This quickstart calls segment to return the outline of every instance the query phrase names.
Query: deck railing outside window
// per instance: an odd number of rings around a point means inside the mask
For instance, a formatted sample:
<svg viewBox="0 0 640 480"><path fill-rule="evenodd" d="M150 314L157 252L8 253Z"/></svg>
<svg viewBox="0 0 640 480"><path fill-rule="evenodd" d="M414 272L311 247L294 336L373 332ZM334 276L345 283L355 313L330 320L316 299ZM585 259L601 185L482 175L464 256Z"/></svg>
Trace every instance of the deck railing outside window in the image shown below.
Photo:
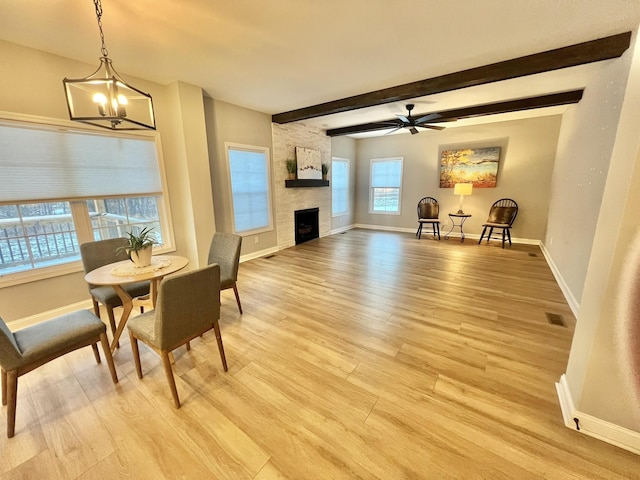
<svg viewBox="0 0 640 480"><path fill-rule="evenodd" d="M33 216L18 218L0 218L0 275L4 275L32 269L61 264L80 260L80 249L71 213L56 215ZM124 237L129 230L142 228L146 225L157 226L157 222L149 225L148 220L127 218L126 216L107 213L95 213L90 215L94 231L95 240L111 238ZM132 227L131 221L139 224Z"/></svg>

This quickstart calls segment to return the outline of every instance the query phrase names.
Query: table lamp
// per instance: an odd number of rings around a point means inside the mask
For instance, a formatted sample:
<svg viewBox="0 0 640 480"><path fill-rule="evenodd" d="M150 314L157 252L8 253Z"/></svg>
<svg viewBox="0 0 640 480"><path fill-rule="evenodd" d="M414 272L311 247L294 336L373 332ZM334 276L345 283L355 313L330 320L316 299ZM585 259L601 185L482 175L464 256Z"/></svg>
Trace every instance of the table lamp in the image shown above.
<svg viewBox="0 0 640 480"><path fill-rule="evenodd" d="M471 195L473 187L473 183L456 183L454 189L454 194L460 196L459 204L459 208L456 214L464 214L462 209L463 205L463 200L465 195Z"/></svg>

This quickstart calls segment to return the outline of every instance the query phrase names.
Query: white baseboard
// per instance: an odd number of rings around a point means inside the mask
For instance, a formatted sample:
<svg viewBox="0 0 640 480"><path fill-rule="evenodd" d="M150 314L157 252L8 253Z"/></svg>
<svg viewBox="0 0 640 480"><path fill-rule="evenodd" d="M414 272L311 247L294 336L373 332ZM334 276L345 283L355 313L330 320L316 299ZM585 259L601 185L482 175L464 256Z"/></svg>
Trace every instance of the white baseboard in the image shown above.
<svg viewBox="0 0 640 480"><path fill-rule="evenodd" d="M240 263L273 254L284 248L278 247L271 247L266 249L255 252L249 253L240 257Z"/></svg>
<svg viewBox="0 0 640 480"><path fill-rule="evenodd" d="M556 388L559 400L565 426L569 428L575 428L574 416L575 408L571 393L567 382L566 375L564 374L560 376L560 381L556 383Z"/></svg>
<svg viewBox="0 0 640 480"><path fill-rule="evenodd" d="M364 224L355 224L353 228L359 228L372 230L387 231L399 232L408 233L416 233L417 228L396 227L388 226L374 225Z"/></svg>
<svg viewBox="0 0 640 480"><path fill-rule="evenodd" d="M333 230L330 231L330 235L340 234L341 233L352 229L356 226L352 224L347 226L341 227L337 229Z"/></svg>
<svg viewBox="0 0 640 480"><path fill-rule="evenodd" d="M540 246L543 254L565 298L576 319L579 313L580 305L573 295L556 265L555 264L550 254L542 242Z"/></svg>
<svg viewBox="0 0 640 480"><path fill-rule="evenodd" d="M567 383L566 376L563 374L556 386L565 426L569 428L632 452L636 454L640 454L640 432L634 431L579 411L575 409L574 403ZM577 429L575 418L578 422L579 430Z"/></svg>
<svg viewBox="0 0 640 480"><path fill-rule="evenodd" d="M93 302L89 299L83 301L40 313L13 321L7 323L11 330L18 330L25 327L69 313L79 310L85 309L89 309L93 310Z"/></svg>

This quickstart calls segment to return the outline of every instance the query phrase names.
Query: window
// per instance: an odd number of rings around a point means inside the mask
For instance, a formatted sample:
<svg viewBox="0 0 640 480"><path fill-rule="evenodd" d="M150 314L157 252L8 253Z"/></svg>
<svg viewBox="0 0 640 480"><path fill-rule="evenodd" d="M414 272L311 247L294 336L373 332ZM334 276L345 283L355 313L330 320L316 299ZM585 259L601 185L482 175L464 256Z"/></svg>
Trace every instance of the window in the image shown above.
<svg viewBox="0 0 640 480"><path fill-rule="evenodd" d="M331 178L332 182L332 215L337 216L347 214L349 211L349 160L335 157L332 160L332 174Z"/></svg>
<svg viewBox="0 0 640 480"><path fill-rule="evenodd" d="M6 274L72 261L79 260L79 246L76 231L72 217L70 203L65 201L33 204L21 204L0 206L0 273Z"/></svg>
<svg viewBox="0 0 640 480"><path fill-rule="evenodd" d="M5 283L15 283L79 270L79 244L89 241L125 236L127 232L147 227L153 229L163 250L170 249L170 227L164 204L157 135L137 135L107 134L73 126L39 123L29 120L0 119L0 257L0 275Z"/></svg>
<svg viewBox="0 0 640 480"><path fill-rule="evenodd" d="M371 159L370 200L370 213L391 214L400 214L403 159L402 157L395 158Z"/></svg>
<svg viewBox="0 0 640 480"><path fill-rule="evenodd" d="M226 144L229 168L232 200L232 210L235 232L241 234L252 234L272 229L271 210L271 199L269 173L269 156L267 148L238 145Z"/></svg>
<svg viewBox="0 0 640 480"><path fill-rule="evenodd" d="M87 200L87 207L91 221L94 240L101 240L126 236L126 232L138 233L145 228L153 229L156 240L159 244L163 243L158 204L159 197L130 197L128 198L118 198L95 200Z"/></svg>

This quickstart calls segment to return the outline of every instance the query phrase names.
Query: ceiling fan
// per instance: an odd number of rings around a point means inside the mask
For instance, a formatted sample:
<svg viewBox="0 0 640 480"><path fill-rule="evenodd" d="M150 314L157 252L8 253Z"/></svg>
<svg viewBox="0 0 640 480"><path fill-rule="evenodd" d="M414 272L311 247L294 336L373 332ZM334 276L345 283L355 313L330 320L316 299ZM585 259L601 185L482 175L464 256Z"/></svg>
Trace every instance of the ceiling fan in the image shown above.
<svg viewBox="0 0 640 480"><path fill-rule="evenodd" d="M428 124L428 122L436 120L442 116L438 113L431 113L417 118L413 118L411 113L414 108L414 104L407 104L406 107L408 114L404 115L397 114L398 120L389 122L390 126L395 126L397 127L386 134L392 133L402 128L408 128L411 134L416 134L420 131L415 127L419 127L436 130L442 130L446 127Z"/></svg>

